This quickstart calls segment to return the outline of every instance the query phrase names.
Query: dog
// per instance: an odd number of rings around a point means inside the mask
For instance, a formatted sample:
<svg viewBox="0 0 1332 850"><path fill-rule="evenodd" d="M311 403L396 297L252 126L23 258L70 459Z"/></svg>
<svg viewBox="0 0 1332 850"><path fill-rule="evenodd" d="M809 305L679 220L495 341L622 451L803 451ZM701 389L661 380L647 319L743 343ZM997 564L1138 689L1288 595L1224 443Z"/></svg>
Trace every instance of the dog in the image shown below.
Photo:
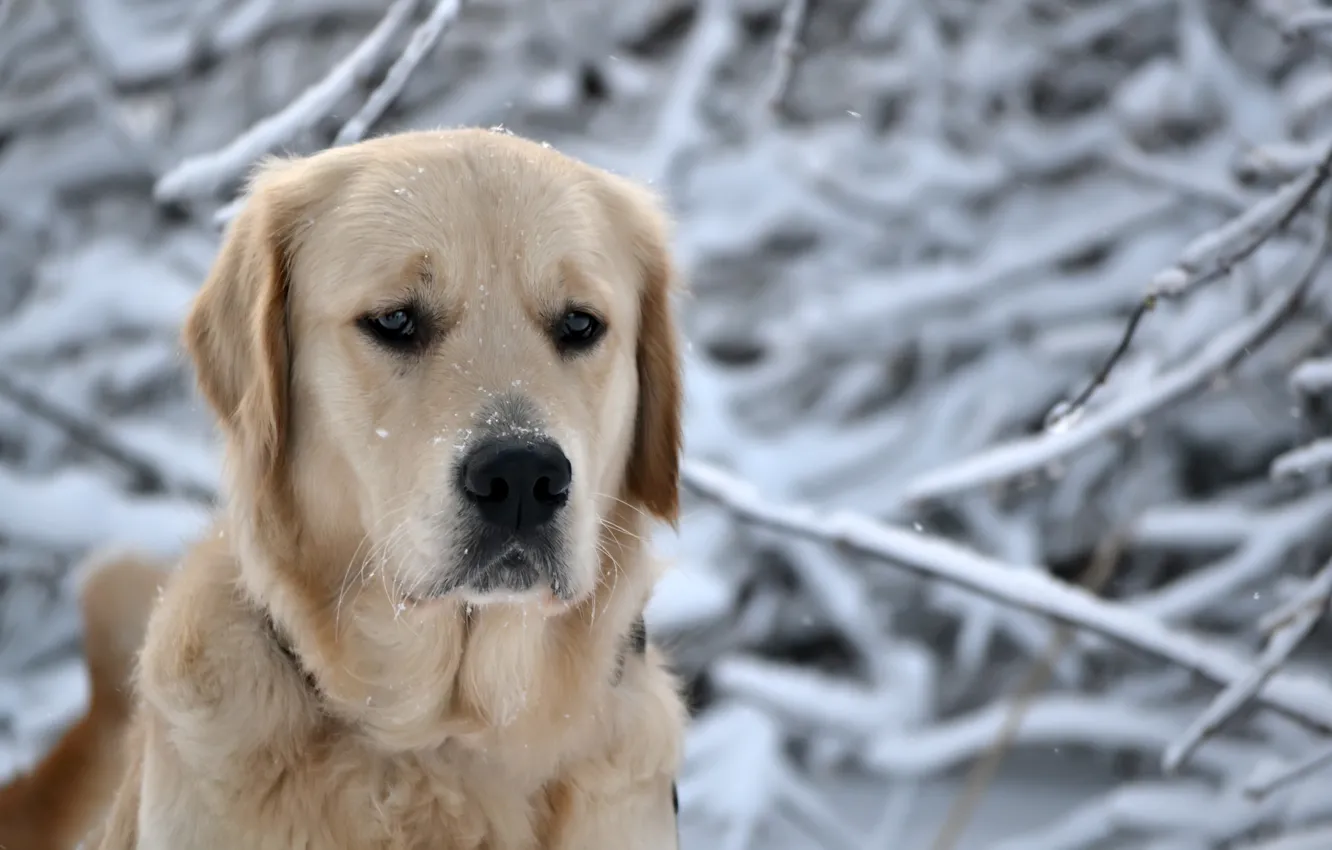
<svg viewBox="0 0 1332 850"><path fill-rule="evenodd" d="M120 771L119 784L71 808L68 818L89 826L88 850L291 850L674 850L678 845L675 785L687 715L678 683L643 627L643 611L660 570L645 540L654 524L678 522L682 390L668 216L646 187L503 131L462 129L390 135L298 158L271 158L260 165L183 327L183 342L225 440L226 491L213 527L186 552L153 605L132 675L133 710L122 725L123 750L99 758ZM50 759L24 781L40 786ZM52 808L31 816L47 823L63 816Z"/></svg>

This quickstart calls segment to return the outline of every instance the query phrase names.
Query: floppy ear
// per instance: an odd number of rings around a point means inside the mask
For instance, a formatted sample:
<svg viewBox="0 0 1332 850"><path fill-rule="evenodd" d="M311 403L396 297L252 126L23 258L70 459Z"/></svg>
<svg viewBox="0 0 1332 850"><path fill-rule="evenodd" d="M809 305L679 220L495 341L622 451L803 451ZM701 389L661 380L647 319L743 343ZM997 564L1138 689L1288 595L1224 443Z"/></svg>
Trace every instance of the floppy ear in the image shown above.
<svg viewBox="0 0 1332 850"><path fill-rule="evenodd" d="M679 473L682 445L682 381L676 323L670 299L678 283L669 245L670 233L667 219L658 201L644 188L613 176L611 212L617 225L626 230L632 252L642 274L636 359L639 383L637 416L633 443L625 478L627 493L658 518L675 525L679 511Z"/></svg>
<svg viewBox="0 0 1332 850"><path fill-rule="evenodd" d="M301 203L284 173L289 164L273 159L261 165L252 180L247 201L229 227L220 250L183 326L183 342L195 366L199 388L219 419L239 471L267 484L285 472L289 362L286 314L289 245Z"/></svg>

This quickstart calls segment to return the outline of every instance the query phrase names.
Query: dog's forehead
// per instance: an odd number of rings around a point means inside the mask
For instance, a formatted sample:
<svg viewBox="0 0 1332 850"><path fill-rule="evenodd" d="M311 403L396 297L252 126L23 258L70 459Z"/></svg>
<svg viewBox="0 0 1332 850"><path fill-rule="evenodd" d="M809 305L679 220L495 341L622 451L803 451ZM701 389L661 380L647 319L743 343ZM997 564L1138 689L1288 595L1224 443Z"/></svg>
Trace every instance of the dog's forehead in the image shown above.
<svg viewBox="0 0 1332 850"><path fill-rule="evenodd" d="M391 208L416 218L421 225L470 234L479 230L496 233L507 232L510 238L556 225L560 222L587 216L592 172L579 163L534 143L489 133L416 135L381 150L371 147L364 150L348 190L353 199Z"/></svg>
<svg viewBox="0 0 1332 850"><path fill-rule="evenodd" d="M385 147L363 151L345 184L333 193L321 213L310 220L307 259L315 279L357 289L402 281L422 265L442 287L471 289L486 280L540 290L583 285L596 275L570 274L570 270L591 270L603 266L607 221L596 200L593 173L581 165L533 143L501 137L465 136L460 140L447 134L436 137L423 135Z"/></svg>

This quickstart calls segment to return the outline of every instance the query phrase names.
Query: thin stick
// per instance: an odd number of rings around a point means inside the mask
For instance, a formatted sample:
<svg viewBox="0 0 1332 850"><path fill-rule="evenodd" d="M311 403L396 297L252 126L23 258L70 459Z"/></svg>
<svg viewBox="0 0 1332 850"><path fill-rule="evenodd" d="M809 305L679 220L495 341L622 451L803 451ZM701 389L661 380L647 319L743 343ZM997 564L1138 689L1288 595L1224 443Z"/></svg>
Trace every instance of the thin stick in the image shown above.
<svg viewBox="0 0 1332 850"><path fill-rule="evenodd" d="M912 500L930 499L1000 481L1040 468L1080 450L1140 418L1204 388L1213 378L1232 369L1255 351L1296 311L1320 270L1328 244L1328 227L1324 220L1315 243L1302 259L1303 267L1293 272L1295 284L1268 297L1251 317L1217 334L1203 349L1187 361L1163 373L1139 392L1119 398L1093 413L1080 422L1002 444L926 474L907 485L907 497ZM1059 422L1067 422L1073 411L1060 411Z"/></svg>
<svg viewBox="0 0 1332 850"><path fill-rule="evenodd" d="M1255 773L1244 785L1245 794L1256 799L1261 799L1275 791L1317 772L1332 766L1332 743L1324 746L1302 759L1290 765L1275 769L1261 770Z"/></svg>
<svg viewBox="0 0 1332 850"><path fill-rule="evenodd" d="M1015 742L1027 709L1036 696L1046 688L1059 657L1076 636L1076 630L1062 623L1053 635L1049 649L1030 669L1020 685L995 742L969 772L963 792L955 797L941 830L932 846L932 850L952 850L960 841L986 790L992 782L1004 758ZM1098 545L1080 582L1090 593L1098 594L1112 575L1126 543L1124 534L1117 533L1108 536Z"/></svg>
<svg viewBox="0 0 1332 850"><path fill-rule="evenodd" d="M1332 177L1332 144L1322 158L1306 173L1220 228L1206 234L1185 252L1187 258L1158 275L1149 292L1134 309L1129 318L1119 343L1087 386L1070 401L1056 406L1046 423L1047 428L1054 427L1082 410L1094 394L1104 383L1127 351L1143 316L1155 308L1161 298L1176 298L1197 287L1230 273L1239 264L1251 256L1273 236L1289 227L1297 215L1312 203L1318 192ZM1225 253L1205 272L1190 271L1193 255L1202 253L1218 241L1239 236L1246 227L1251 230L1248 238L1241 241L1238 247Z"/></svg>
<svg viewBox="0 0 1332 850"><path fill-rule="evenodd" d="M804 0L787 0L782 13L779 31L776 38L773 70L769 86L768 105L771 110L780 111L784 105L793 77L798 55L801 49L799 39L806 19L808 2Z"/></svg>
<svg viewBox="0 0 1332 850"><path fill-rule="evenodd" d="M144 489L170 492L200 504L211 505L216 501L216 492L202 485L177 479L163 470L159 464L124 445L91 422L56 405L35 391L20 385L4 374L0 372L0 394L29 414L45 421L59 429L73 442L100 455L128 471L135 479L136 485Z"/></svg>
<svg viewBox="0 0 1332 850"><path fill-rule="evenodd" d="M393 64L383 80L353 117L346 122L337 135L333 144L338 146L360 141L399 95L419 64L432 50L448 26L456 20L462 8L462 0L439 0L427 19L418 25L404 51Z"/></svg>
<svg viewBox="0 0 1332 850"><path fill-rule="evenodd" d="M1166 749L1161 763L1165 774L1174 774L1206 740L1217 733L1228 720L1250 701L1259 688L1276 673L1324 615L1332 588L1332 562L1328 562L1300 597L1313 604L1304 605L1283 623L1269 639L1267 646L1255 667L1245 676L1226 687L1188 729L1179 740Z"/></svg>

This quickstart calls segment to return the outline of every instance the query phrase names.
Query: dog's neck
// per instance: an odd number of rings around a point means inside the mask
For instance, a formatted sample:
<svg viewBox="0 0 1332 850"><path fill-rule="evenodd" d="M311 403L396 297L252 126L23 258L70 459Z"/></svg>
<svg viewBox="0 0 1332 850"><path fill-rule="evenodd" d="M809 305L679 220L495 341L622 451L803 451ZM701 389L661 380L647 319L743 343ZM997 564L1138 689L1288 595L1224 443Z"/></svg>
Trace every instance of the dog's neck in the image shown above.
<svg viewBox="0 0 1332 850"><path fill-rule="evenodd" d="M561 614L548 617L515 605L469 607L445 600L403 610L375 588L341 601L311 591L315 576L331 574L319 564L258 565L271 554L240 534L242 581L263 617L274 644L324 713L363 732L388 751L434 749L449 739L483 748L532 745L523 732L577 725L575 719L592 717L618 681L627 655L646 651L646 631L641 615L656 574L642 542L647 530L639 514L627 507L606 522L601 544L601 580L592 596ZM328 556L322 563L347 563Z"/></svg>
<svg viewBox="0 0 1332 850"><path fill-rule="evenodd" d="M299 654L269 609L265 607L259 611L269 638L277 652L301 678L312 697L318 699L318 682L302 661ZM648 634L644 615L640 613L631 625L629 631L624 637L610 680L611 685L618 685L623 675L626 660L632 657L644 657L648 643Z"/></svg>

